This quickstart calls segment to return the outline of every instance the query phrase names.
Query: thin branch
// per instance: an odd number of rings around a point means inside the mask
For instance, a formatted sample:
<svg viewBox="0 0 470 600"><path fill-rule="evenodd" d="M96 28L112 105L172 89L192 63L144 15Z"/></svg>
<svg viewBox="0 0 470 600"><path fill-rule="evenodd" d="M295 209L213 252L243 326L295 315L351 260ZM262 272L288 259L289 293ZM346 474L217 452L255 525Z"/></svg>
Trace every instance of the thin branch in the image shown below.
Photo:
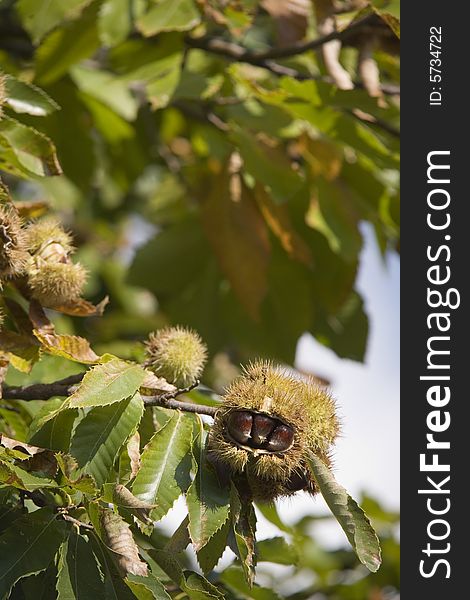
<svg viewBox="0 0 470 600"><path fill-rule="evenodd" d="M218 409L217 407L202 405L176 400L175 399L167 400L163 403L160 401L161 397L157 396L151 397L143 397L145 406L163 406L161 407L187 412L205 415L212 417L214 417Z"/></svg>
<svg viewBox="0 0 470 600"><path fill-rule="evenodd" d="M11 400L17 399L24 400L46 400L55 396L67 396L72 392L75 385L81 381L85 373L80 373L52 383L39 383L26 386L4 386L3 391L3 398Z"/></svg>
<svg viewBox="0 0 470 600"><path fill-rule="evenodd" d="M197 379L194 383L187 387L178 389L173 392L169 392L165 394L157 396L144 396L144 404L147 406L160 406L166 408L185 411L193 413L202 414L214 417L217 410L217 407L202 405L176 400L177 396L187 393L198 386L200 382Z"/></svg>
<svg viewBox="0 0 470 600"><path fill-rule="evenodd" d="M75 391L77 385L82 379L85 373L80 373L49 384L40 383L27 386L5 386L3 390L3 398L6 400L47 400L52 397L57 396L62 396L66 397ZM193 413L202 414L214 417L217 409L217 407L202 405L176 400L177 396L187 393L199 385L199 380L190 386L160 395L142 397L146 406L160 406L171 409L180 410Z"/></svg>
<svg viewBox="0 0 470 600"><path fill-rule="evenodd" d="M60 515L63 520L70 522L77 526L77 527L81 527L90 530L94 530L94 527L91 525L83 522L75 518L68 514L64 513L61 512Z"/></svg>
<svg viewBox="0 0 470 600"><path fill-rule="evenodd" d="M265 52L257 53L258 58L262 60L275 58L276 59L296 56L311 50L315 50L321 47L331 41L345 41L347 38L368 26L370 22L375 20L375 15L368 15L363 18L358 20L350 25L345 29L341 31L334 31L311 41L286 47L279 48L275 48Z"/></svg>
<svg viewBox="0 0 470 600"><path fill-rule="evenodd" d="M266 69L279 76L289 76L299 80L315 80L333 83L331 77L303 73L290 67L275 62L273 58L286 58L296 56L310 50L316 49L333 40L344 40L351 35L356 33L360 29L366 27L371 15L358 21L342 31L335 31L305 43L283 48L271 49L265 52L253 52L238 44L218 38L203 36L196 38L186 35L185 42L189 47L201 49L223 57L228 60L242 62ZM400 95L400 86L393 84L382 84L381 90L384 94L393 95ZM360 82L355 81L354 86L361 89L365 86Z"/></svg>

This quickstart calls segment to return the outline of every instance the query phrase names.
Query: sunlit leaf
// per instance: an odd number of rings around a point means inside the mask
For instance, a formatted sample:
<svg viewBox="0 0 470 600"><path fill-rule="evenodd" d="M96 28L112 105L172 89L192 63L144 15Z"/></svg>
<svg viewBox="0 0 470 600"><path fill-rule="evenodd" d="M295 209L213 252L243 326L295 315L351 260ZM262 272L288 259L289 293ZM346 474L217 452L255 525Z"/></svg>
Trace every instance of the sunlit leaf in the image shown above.
<svg viewBox="0 0 470 600"><path fill-rule="evenodd" d="M163 517L188 485L190 464L188 452L191 446L191 435L194 417L176 410L173 415L161 429L157 431L144 449L141 458L141 466L132 486L132 493L142 501L157 506L151 511L151 516L156 522Z"/></svg>
<svg viewBox="0 0 470 600"><path fill-rule="evenodd" d="M92 475L98 485L102 485L106 480L121 448L138 425L143 413L143 403L140 395L136 394L130 398L104 406L100 406L91 410L77 426L71 440L70 454L75 457L82 472Z"/></svg>
<svg viewBox="0 0 470 600"><path fill-rule="evenodd" d="M330 469L313 453L309 458L308 462L321 493L333 514L338 521L361 562L372 572L376 572L381 565L381 551L378 538L367 517L359 506L349 495L343 487L336 482Z"/></svg>

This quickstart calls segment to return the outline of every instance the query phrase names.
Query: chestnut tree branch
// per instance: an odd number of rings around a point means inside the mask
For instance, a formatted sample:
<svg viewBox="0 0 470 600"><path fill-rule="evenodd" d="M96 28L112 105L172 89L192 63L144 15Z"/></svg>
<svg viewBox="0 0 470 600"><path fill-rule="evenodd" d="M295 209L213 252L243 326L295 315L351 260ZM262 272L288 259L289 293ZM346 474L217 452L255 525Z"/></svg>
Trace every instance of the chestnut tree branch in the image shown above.
<svg viewBox="0 0 470 600"><path fill-rule="evenodd" d="M75 386L81 381L85 373L80 373L52 383L39 383L26 386L4 386L3 391L3 400L46 400L56 396L68 396L75 390ZM187 387L163 394L151 396L143 396L143 401L146 406L160 406L171 409L206 415L214 417L218 407L202 405L176 400L177 396L187 393L196 387L201 382L197 381L192 385Z"/></svg>
<svg viewBox="0 0 470 600"><path fill-rule="evenodd" d="M296 56L310 50L314 50L333 40L343 41L353 34L366 27L371 15L357 21L342 31L335 31L305 43L282 48L274 48L264 52L253 52L238 44L218 38L203 36L196 38L188 35L185 39L187 46L204 50L233 61L243 62L266 69L279 76L289 76L299 80L316 80L333 83L331 77L302 73L295 69L278 63L273 60ZM400 86L393 84L381 84L381 90L384 94L393 95L400 95ZM357 88L364 88L363 83L355 81L353 85Z"/></svg>

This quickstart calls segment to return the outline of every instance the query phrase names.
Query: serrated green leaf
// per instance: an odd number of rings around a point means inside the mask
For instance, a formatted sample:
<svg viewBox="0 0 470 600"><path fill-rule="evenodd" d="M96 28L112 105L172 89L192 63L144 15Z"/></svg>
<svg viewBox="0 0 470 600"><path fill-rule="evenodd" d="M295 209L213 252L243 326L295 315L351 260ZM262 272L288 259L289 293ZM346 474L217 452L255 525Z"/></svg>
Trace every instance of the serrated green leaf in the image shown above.
<svg viewBox="0 0 470 600"><path fill-rule="evenodd" d="M103 579L99 569L97 560L94 554L92 545L89 539L72 530L67 540L62 545L59 552L58 573L56 588L58 595L56 600L105 600L105 588Z"/></svg>
<svg viewBox="0 0 470 600"><path fill-rule="evenodd" d="M151 7L149 11L138 19L137 23L137 27L142 34L146 36L153 36L160 32L177 31L186 31L196 26L200 20L200 15L194 4L193 0L160 0L157 5Z"/></svg>
<svg viewBox="0 0 470 600"><path fill-rule="evenodd" d="M58 487L58 484L53 480L49 478L36 476L13 464L0 460L0 487L9 486L28 491L32 491L44 488L49 488Z"/></svg>
<svg viewBox="0 0 470 600"><path fill-rule="evenodd" d="M113 404L92 409L78 425L74 431L71 443L70 453L76 460L81 471L91 475L99 486L105 482L122 446L137 427L143 414L144 404L138 392L132 397Z"/></svg>
<svg viewBox="0 0 470 600"><path fill-rule="evenodd" d="M233 548L240 560L245 579L250 588L253 586L257 561L256 546L256 516L252 502L246 500L241 498L233 482L231 486L230 503L230 513L232 524L232 529L235 540L236 547Z"/></svg>
<svg viewBox="0 0 470 600"><path fill-rule="evenodd" d="M229 516L230 506L230 498L229 489L221 487L215 471L209 466L206 460L203 425L200 417L198 417L198 434L193 445L193 454L197 468L195 477L186 495L189 517L189 530L192 542L197 552L206 545L215 533L224 526Z"/></svg>
<svg viewBox="0 0 470 600"><path fill-rule="evenodd" d="M66 534L67 528L65 522L59 522L56 517L49 508L43 508L17 519L0 537L0 598L7 598L14 583L22 578L45 570L53 560L56 553Z"/></svg>
<svg viewBox="0 0 470 600"><path fill-rule="evenodd" d="M138 600L170 600L171 596L166 591L162 583L151 573L146 577L130 574L127 576L125 582L132 591Z"/></svg>
<svg viewBox="0 0 470 600"><path fill-rule="evenodd" d="M18 113L25 113L36 116L45 116L60 109L60 106L41 89L33 84L17 79L11 75L5 76L5 91L6 97L5 104Z"/></svg>
<svg viewBox="0 0 470 600"><path fill-rule="evenodd" d="M23 124L9 117L3 115L0 121L0 163L2 168L14 174L26 177L60 175L62 171L58 161L54 145L49 138L32 127Z"/></svg>
<svg viewBox="0 0 470 600"><path fill-rule="evenodd" d="M70 396L68 406L72 408L78 407L82 408L96 406L103 406L120 401L134 394L139 388L145 377L145 371L141 366L134 363L128 363L117 358L113 358L107 362L98 365L89 370L85 375L77 390Z"/></svg>
<svg viewBox="0 0 470 600"><path fill-rule="evenodd" d="M213 570L217 565L228 544L228 538L230 531L231 523L228 517L225 523L209 540L197 553L197 560L204 574L206 574Z"/></svg>
<svg viewBox="0 0 470 600"><path fill-rule="evenodd" d="M151 513L152 519L157 520L161 519L173 505L175 501L185 489L189 477L190 463L187 459L191 444L191 437L193 425L193 416L175 410L173 415L160 430L156 432L143 451L141 458L141 466L132 487L133 494L139 499L156 506Z"/></svg>
<svg viewBox="0 0 470 600"><path fill-rule="evenodd" d="M366 515L356 502L341 485L336 482L331 471L322 460L312 453L307 460L320 490L327 504L344 531L359 559L371 572L376 572L381 565L381 552L378 538Z"/></svg>
<svg viewBox="0 0 470 600"><path fill-rule="evenodd" d="M148 554L156 561L158 565L168 576L175 583L185 592L191 600L203 600L224 599L223 595L217 588L201 575L192 571L182 569L180 565L172 555L164 551L158 550L149 550Z"/></svg>

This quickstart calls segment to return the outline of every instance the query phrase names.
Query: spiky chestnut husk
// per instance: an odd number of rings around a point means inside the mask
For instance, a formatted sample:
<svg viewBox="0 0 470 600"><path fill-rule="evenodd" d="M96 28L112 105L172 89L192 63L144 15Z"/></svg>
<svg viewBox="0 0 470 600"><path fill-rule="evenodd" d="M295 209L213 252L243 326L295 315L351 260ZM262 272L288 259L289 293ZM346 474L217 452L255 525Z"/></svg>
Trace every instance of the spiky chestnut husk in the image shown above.
<svg viewBox="0 0 470 600"><path fill-rule="evenodd" d="M3 278L21 275L24 270L28 260L29 255L27 251L27 237L20 218L16 210L12 204L0 204L0 277Z"/></svg>
<svg viewBox="0 0 470 600"><path fill-rule="evenodd" d="M72 239L70 234L64 230L60 223L56 219L48 218L43 220L35 222L29 225L26 230L28 248L30 253L36 257L39 257L48 262L67 262L69 256L75 249L72 243Z"/></svg>
<svg viewBox="0 0 470 600"><path fill-rule="evenodd" d="M180 326L161 329L150 334L146 345L147 359L145 364L157 375L164 378L169 382L180 388L192 385L199 379L203 371L207 357L207 349L200 337L195 331Z"/></svg>
<svg viewBox="0 0 470 600"><path fill-rule="evenodd" d="M28 269L28 283L32 297L39 301L43 306L54 308L78 300L80 297L87 278L87 273L83 266L78 263L66 262L48 262L39 257L31 257Z"/></svg>
<svg viewBox="0 0 470 600"><path fill-rule="evenodd" d="M311 451L330 464L329 453L338 433L339 425L333 400L328 392L317 384L313 378L297 377L269 362L260 361L248 366L244 374L233 382L225 394L223 407L218 411L208 439L207 449L209 461L218 469L227 470L236 476L245 476L255 501L269 502L280 496L290 496L301 488L316 494L315 483L305 460ZM252 432L246 442L249 420L242 413L250 413L255 421L257 415L264 415L273 420L273 427L265 442ZM239 423L242 429L236 440L230 432ZM273 437L278 431L281 435L275 444ZM269 450L270 446L282 449L278 452Z"/></svg>

